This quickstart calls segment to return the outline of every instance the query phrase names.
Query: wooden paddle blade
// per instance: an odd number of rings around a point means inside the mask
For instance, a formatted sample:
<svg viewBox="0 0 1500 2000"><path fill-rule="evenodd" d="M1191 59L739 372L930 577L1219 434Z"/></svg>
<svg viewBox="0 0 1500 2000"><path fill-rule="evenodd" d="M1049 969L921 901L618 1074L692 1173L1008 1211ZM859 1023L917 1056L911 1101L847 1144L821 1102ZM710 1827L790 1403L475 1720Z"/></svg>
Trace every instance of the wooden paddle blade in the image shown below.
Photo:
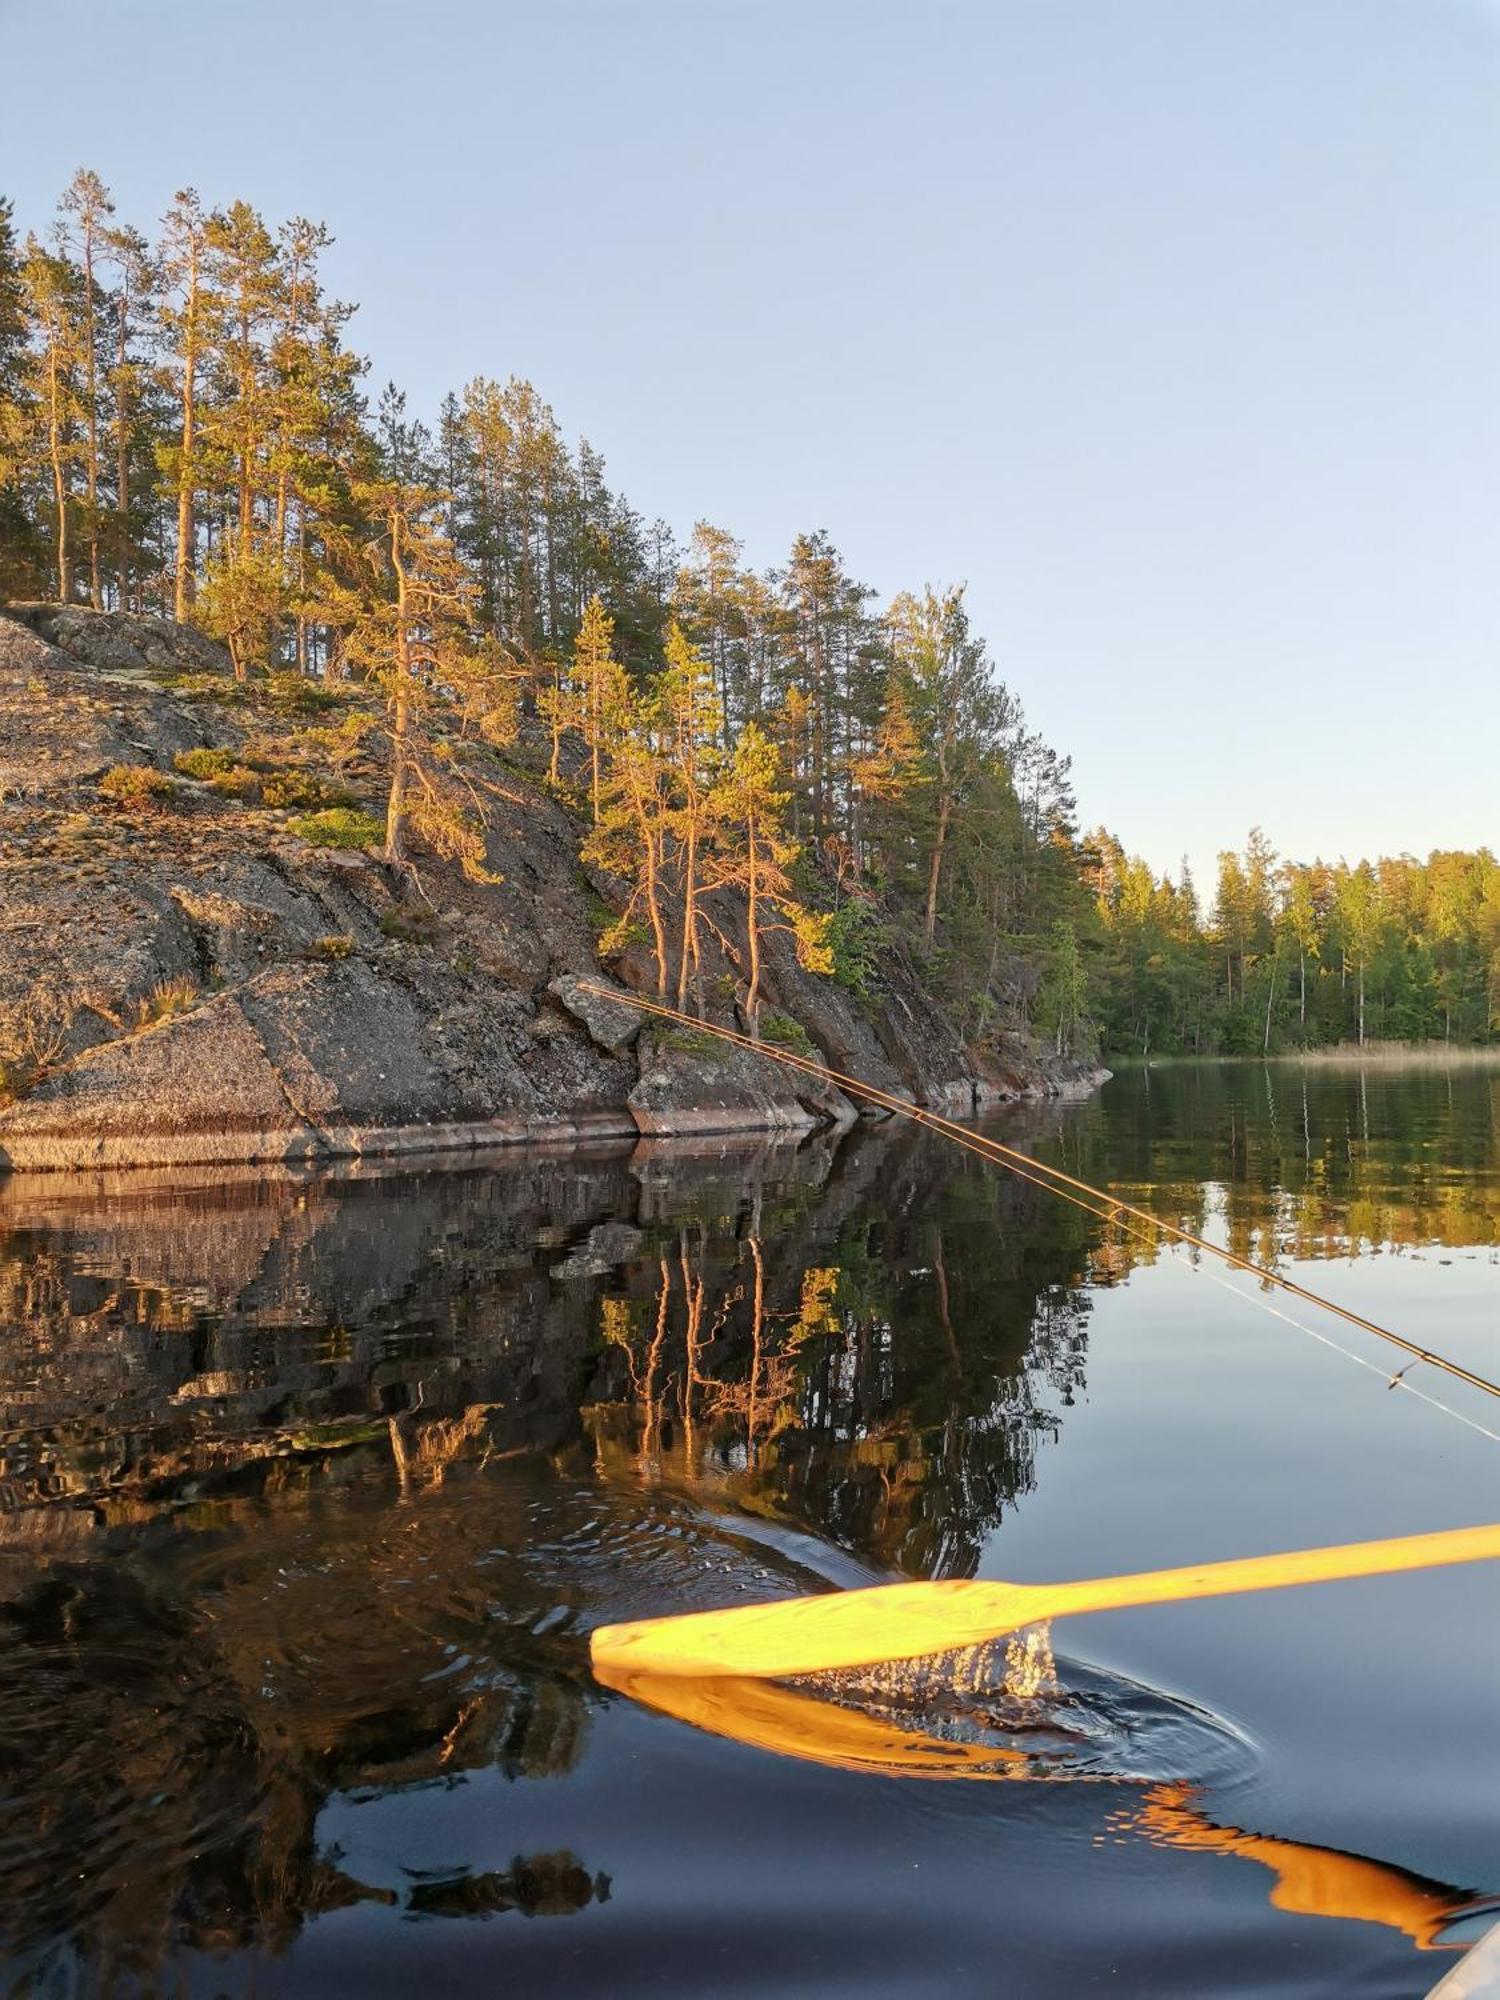
<svg viewBox="0 0 1500 2000"><path fill-rule="evenodd" d="M1461 1529L1052 1585L959 1581L883 1586L747 1607L601 1627L592 1634L591 1649L596 1668L648 1674L781 1678L943 1652L994 1640L1026 1625L1068 1615L1291 1587L1500 1558L1500 1522Z"/></svg>
<svg viewBox="0 0 1500 2000"><path fill-rule="evenodd" d="M591 1656L597 1673L779 1678L916 1657L988 1641L1046 1617L1047 1589L1000 1582L949 1581L872 1587L805 1598L600 1627L591 1634Z"/></svg>

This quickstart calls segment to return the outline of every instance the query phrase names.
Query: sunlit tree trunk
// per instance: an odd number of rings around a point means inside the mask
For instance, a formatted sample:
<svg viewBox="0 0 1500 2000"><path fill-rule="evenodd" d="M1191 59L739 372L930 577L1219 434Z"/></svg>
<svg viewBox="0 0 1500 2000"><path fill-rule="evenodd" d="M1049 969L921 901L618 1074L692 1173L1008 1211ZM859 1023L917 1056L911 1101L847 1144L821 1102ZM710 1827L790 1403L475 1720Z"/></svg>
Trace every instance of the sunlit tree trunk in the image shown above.
<svg viewBox="0 0 1500 2000"><path fill-rule="evenodd" d="M387 807L384 858L388 865L398 865L401 859L407 784L407 754L410 719L410 682L411 660L407 597L407 575L401 543L401 521L399 511L394 509L390 518L392 563L397 583L397 618L396 631L397 669L391 737L392 764Z"/></svg>

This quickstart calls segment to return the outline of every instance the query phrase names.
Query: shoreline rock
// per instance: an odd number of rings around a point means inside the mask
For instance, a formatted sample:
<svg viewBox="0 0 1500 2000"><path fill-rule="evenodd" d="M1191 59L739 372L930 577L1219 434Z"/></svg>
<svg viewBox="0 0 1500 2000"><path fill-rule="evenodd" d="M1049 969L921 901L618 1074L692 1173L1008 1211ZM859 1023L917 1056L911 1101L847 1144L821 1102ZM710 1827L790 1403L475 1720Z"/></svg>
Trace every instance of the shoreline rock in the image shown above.
<svg viewBox="0 0 1500 2000"><path fill-rule="evenodd" d="M595 938L616 887L580 868L576 822L527 770L507 765L488 831L485 882L424 856L418 890L364 852L316 848L299 837L295 814L173 773L185 749L255 755L262 776L305 778L293 722L255 688L236 687L221 649L169 621L38 605L0 616L0 1065L31 1072L0 1110L0 1174L180 1165L291 1164L589 1140L848 1130L861 1110L846 1094L698 1033L647 1023L628 1003L650 974L637 948L601 969ZM1019 1044L1004 1066L980 1069L898 945L885 952L866 995L804 972L784 939L773 934L766 949L765 994L784 1031L834 1069L867 1078L888 1093L962 1117L1011 1099L1091 1086L1104 1073L1040 1058ZM133 812L101 796L97 779L114 762L144 763L173 778L170 800ZM715 1017L733 1018L739 969L715 946L702 971ZM373 765L350 775L375 804L382 776ZM737 912L724 903L717 929L732 936ZM582 991L584 982L614 988L618 1001Z"/></svg>

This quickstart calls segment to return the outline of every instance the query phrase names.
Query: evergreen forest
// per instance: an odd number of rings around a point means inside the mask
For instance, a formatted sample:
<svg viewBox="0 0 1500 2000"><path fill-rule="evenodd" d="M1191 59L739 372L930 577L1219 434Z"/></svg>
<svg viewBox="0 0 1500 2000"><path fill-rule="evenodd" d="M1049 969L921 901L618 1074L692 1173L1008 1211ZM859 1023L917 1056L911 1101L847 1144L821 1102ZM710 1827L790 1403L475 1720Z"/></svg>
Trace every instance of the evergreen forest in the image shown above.
<svg viewBox="0 0 1500 2000"><path fill-rule="evenodd" d="M971 1041L1020 1032L1075 1056L1271 1052L1386 1039L1484 1045L1500 1034L1500 864L1488 850L1330 862L1283 859L1258 830L1221 860L1210 900L1131 857L1112 832L1081 830L1068 759L1035 732L969 618L962 585L915 581L886 602L854 574L824 529L795 533L780 564L754 569L731 529L699 519L685 535L632 509L590 442L566 435L540 391L515 377L475 377L423 413L373 376L323 275L329 230L302 216L271 224L243 200L215 209L184 189L149 235L122 219L99 176L79 171L49 218L24 226L0 200L0 601L49 600L191 622L222 643L240 680L282 677L375 695L323 729L330 761L378 735L388 797L372 837L393 867L429 850L481 872L487 771L518 746L578 818L580 856L629 884L630 902L605 950L630 938L648 951L660 994L702 1008L697 968L716 890L733 889L749 904L749 1012L756 1016L760 927L786 925L806 966L860 990L888 937L900 936Z"/></svg>

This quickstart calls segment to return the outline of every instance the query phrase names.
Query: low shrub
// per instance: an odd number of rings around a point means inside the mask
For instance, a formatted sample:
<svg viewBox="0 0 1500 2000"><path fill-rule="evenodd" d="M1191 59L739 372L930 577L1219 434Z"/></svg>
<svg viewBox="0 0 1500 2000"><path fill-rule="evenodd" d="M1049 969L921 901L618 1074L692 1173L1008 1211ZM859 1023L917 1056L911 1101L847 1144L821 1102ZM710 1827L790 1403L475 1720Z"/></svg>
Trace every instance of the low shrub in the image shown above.
<svg viewBox="0 0 1500 2000"><path fill-rule="evenodd" d="M236 760L233 752L223 748L200 747L177 753L174 759L174 768L180 775L199 780L207 780L227 774L235 768Z"/></svg>
<svg viewBox="0 0 1500 2000"><path fill-rule="evenodd" d="M207 782L209 789L221 795L247 801L257 800L260 794L260 781L256 773L237 763L231 768L209 778Z"/></svg>
<svg viewBox="0 0 1500 2000"><path fill-rule="evenodd" d="M127 808L140 809L162 806L175 794L176 788L170 777L150 765L116 765L107 770L98 782L101 795Z"/></svg>
<svg viewBox="0 0 1500 2000"><path fill-rule="evenodd" d="M381 821L365 811L346 807L339 807L303 815L290 821L291 830L310 845L323 848L359 850L378 846L384 840L384 827Z"/></svg>
<svg viewBox="0 0 1500 2000"><path fill-rule="evenodd" d="M336 962L347 959L355 949L355 940L347 935L331 934L316 938L307 948L305 956L311 961Z"/></svg>
<svg viewBox="0 0 1500 2000"><path fill-rule="evenodd" d="M295 808L305 812L349 808L357 803L355 795L346 788L311 772L297 769L282 769L266 777L261 786L262 802L269 807Z"/></svg>
<svg viewBox="0 0 1500 2000"><path fill-rule="evenodd" d="M761 1010L759 1021L760 1039L815 1060L819 1059L817 1050L803 1025L791 1016L776 1009L766 1008Z"/></svg>
<svg viewBox="0 0 1500 2000"><path fill-rule="evenodd" d="M318 715L338 706L339 698L320 683L295 670L281 670L271 674L261 694L266 704L279 714L290 716Z"/></svg>

